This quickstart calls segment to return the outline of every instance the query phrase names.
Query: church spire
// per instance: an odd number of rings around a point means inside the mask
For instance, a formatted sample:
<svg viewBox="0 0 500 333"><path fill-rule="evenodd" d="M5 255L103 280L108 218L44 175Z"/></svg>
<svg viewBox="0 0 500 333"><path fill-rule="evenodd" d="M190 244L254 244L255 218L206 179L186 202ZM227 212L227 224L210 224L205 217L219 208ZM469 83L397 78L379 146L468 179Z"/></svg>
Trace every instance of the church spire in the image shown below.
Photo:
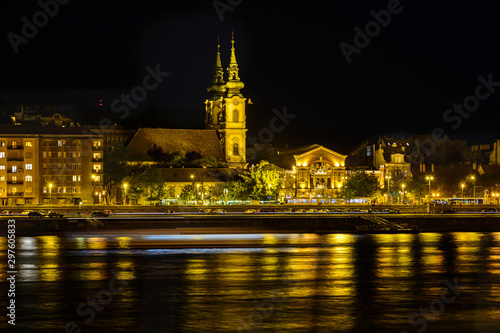
<svg viewBox="0 0 500 333"><path fill-rule="evenodd" d="M216 60L214 68L212 72L212 79L210 84L207 88L207 91L212 93L212 96L218 98L216 97L222 96L225 91L224 72L221 61L220 52L220 46L219 35L217 38L217 51Z"/></svg>
<svg viewBox="0 0 500 333"><path fill-rule="evenodd" d="M232 33L232 37L231 44L232 42L230 61L229 67L227 68L228 74L228 78L227 87L228 89L227 94L231 96L238 95L242 97L240 93L240 89L243 89L244 85L243 82L240 81L238 64L237 64L235 51L235 47L234 30Z"/></svg>

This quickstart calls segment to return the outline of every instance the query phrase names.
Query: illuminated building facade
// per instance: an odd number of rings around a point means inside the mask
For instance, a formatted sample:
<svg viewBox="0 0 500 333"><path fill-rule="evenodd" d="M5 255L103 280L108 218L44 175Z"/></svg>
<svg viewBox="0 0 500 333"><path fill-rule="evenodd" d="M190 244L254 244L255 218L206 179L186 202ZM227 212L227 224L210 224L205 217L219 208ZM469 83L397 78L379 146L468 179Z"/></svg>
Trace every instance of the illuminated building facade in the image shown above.
<svg viewBox="0 0 500 333"><path fill-rule="evenodd" d="M103 180L102 176L103 168L103 144L101 139L93 133L85 134L84 129L73 127L69 128L28 125L0 125L0 205L77 204L81 201L86 204L96 203L103 190Z"/></svg>
<svg viewBox="0 0 500 333"><path fill-rule="evenodd" d="M343 155L320 145L314 145L306 147L290 150L282 154L274 163L287 169L284 173L284 179L280 193L280 200L288 202L301 203L334 203L339 196L346 179L345 160L348 155Z"/></svg>

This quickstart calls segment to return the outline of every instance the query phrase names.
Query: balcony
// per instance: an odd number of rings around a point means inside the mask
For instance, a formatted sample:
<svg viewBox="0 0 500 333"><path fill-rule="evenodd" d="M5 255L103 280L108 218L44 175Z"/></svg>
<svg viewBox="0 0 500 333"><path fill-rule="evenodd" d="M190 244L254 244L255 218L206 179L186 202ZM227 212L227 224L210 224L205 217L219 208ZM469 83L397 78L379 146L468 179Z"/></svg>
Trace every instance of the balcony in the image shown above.
<svg viewBox="0 0 500 333"><path fill-rule="evenodd" d="M7 149L18 150L22 150L25 148L21 145L13 145L11 146L7 146Z"/></svg>
<svg viewBox="0 0 500 333"><path fill-rule="evenodd" d="M103 150L103 146L92 146L92 150Z"/></svg>
<svg viewBox="0 0 500 333"><path fill-rule="evenodd" d="M20 185L24 184L24 181L19 181L21 180L15 181L9 180L8 179L7 184L12 185L10 184L15 185Z"/></svg>
<svg viewBox="0 0 500 333"><path fill-rule="evenodd" d="M7 173L23 173L24 168L23 170L23 168L19 168L15 171L14 171L11 169L7 169Z"/></svg>
<svg viewBox="0 0 500 333"><path fill-rule="evenodd" d="M16 192L14 193L7 193L7 196L17 196L19 197L24 195L24 192Z"/></svg>
<svg viewBox="0 0 500 333"><path fill-rule="evenodd" d="M92 158L92 162L101 162L104 160L101 158Z"/></svg>
<svg viewBox="0 0 500 333"><path fill-rule="evenodd" d="M17 157L18 156L14 157L9 157L7 158L9 162L10 161L24 161L24 157L20 156L22 157Z"/></svg>
<svg viewBox="0 0 500 333"><path fill-rule="evenodd" d="M103 170L101 169L93 169L92 172L94 174L102 174L103 172Z"/></svg>

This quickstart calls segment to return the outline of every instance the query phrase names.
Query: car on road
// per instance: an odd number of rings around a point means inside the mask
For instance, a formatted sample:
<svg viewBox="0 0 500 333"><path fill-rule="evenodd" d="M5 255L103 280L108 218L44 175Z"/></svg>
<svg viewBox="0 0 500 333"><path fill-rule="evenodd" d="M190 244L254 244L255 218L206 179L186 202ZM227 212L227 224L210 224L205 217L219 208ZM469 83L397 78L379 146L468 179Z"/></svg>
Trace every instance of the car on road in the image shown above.
<svg viewBox="0 0 500 333"><path fill-rule="evenodd" d="M1 214L10 214L8 215L13 214L13 211L9 210L5 210L1 212L3 213Z"/></svg>
<svg viewBox="0 0 500 333"><path fill-rule="evenodd" d="M452 209L445 209L439 212L442 214L453 214L457 212L456 210Z"/></svg>
<svg viewBox="0 0 500 333"><path fill-rule="evenodd" d="M27 215L29 216L27 217L34 218L40 218L44 216L41 212L34 211L30 211Z"/></svg>
<svg viewBox="0 0 500 333"><path fill-rule="evenodd" d="M213 210L213 213L217 214L220 213L225 213L225 210L221 209L217 209Z"/></svg>
<svg viewBox="0 0 500 333"><path fill-rule="evenodd" d="M256 212L256 210L254 209L248 209L244 211L246 214L252 214Z"/></svg>
<svg viewBox="0 0 500 333"><path fill-rule="evenodd" d="M485 208L487 209L483 209L482 212L496 212L498 211L494 208Z"/></svg>
<svg viewBox="0 0 500 333"><path fill-rule="evenodd" d="M52 218L61 218L65 216L61 213L54 211L49 211L45 216L45 217Z"/></svg>
<svg viewBox="0 0 500 333"><path fill-rule="evenodd" d="M110 215L105 212L101 211L96 211L90 214L92 215L90 216L95 217L107 217Z"/></svg>

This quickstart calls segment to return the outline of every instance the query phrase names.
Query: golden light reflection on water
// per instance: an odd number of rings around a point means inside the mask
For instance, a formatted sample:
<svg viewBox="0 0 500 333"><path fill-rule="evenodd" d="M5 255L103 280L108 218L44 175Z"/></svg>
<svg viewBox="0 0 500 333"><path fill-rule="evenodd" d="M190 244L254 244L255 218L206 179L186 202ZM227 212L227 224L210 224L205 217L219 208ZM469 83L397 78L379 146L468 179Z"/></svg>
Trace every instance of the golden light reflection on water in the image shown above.
<svg viewBox="0 0 500 333"><path fill-rule="evenodd" d="M56 281L60 279L62 271L61 272L59 256L61 255L61 251L60 238L56 236L40 236L36 237L38 245L39 250L41 255L39 258L40 261L38 269L39 271L39 279L43 281Z"/></svg>
<svg viewBox="0 0 500 333"><path fill-rule="evenodd" d="M131 242L132 238L130 237L116 237L116 239L118 242L118 247L121 249L130 249Z"/></svg>
<svg viewBox="0 0 500 333"><path fill-rule="evenodd" d="M116 263L116 278L119 280L132 280L136 279L135 271L136 273L136 271L134 262L130 259L124 258L119 258L117 262Z"/></svg>
<svg viewBox="0 0 500 333"><path fill-rule="evenodd" d="M107 248L107 238L103 237L89 237L91 238L87 238L87 248L91 250L103 250Z"/></svg>
<svg viewBox="0 0 500 333"><path fill-rule="evenodd" d="M482 237L482 233L452 233L453 238L454 242L457 246L457 265L475 264L476 261L480 260L481 256L479 244L480 244Z"/></svg>

